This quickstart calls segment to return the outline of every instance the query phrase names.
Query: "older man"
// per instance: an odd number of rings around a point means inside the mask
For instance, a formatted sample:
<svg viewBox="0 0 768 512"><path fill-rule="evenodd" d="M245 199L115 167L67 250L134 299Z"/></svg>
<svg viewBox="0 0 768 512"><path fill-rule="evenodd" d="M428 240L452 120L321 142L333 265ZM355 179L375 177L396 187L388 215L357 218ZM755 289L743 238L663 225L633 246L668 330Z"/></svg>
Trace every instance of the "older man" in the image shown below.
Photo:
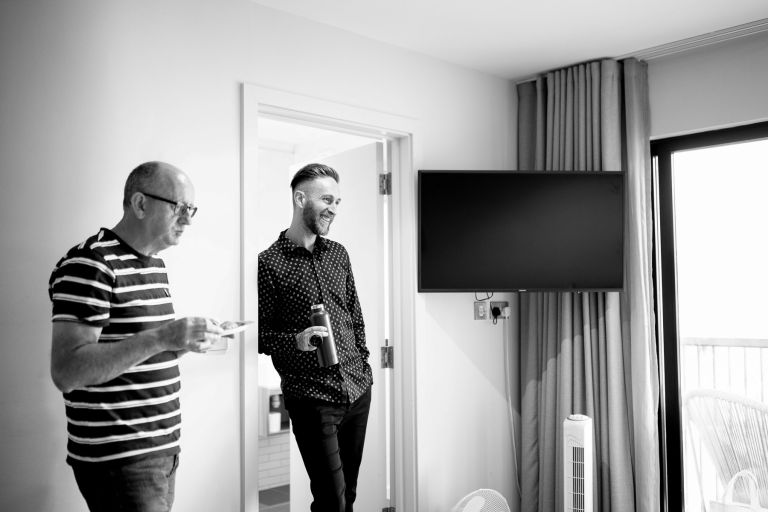
<svg viewBox="0 0 768 512"><path fill-rule="evenodd" d="M73 248L57 264L50 277L49 294L53 304L51 370L54 383L64 394L68 431L67 462L72 466L77 484L91 511L170 511L173 502L180 433L180 378L177 358L186 351L203 352L220 339L221 328L211 319L192 317L175 320L164 262L155 254L177 243L198 209L194 206L194 188L188 176L176 167L162 162L148 162L132 170L125 184L122 218L112 230L105 228Z"/></svg>

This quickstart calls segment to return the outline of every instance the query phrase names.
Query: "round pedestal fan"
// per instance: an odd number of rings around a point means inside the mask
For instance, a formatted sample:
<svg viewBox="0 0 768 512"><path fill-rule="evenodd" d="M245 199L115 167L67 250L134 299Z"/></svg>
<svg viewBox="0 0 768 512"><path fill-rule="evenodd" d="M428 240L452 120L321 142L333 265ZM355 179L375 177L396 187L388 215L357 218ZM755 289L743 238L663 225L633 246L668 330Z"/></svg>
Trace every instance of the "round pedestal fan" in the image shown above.
<svg viewBox="0 0 768 512"><path fill-rule="evenodd" d="M499 492L489 489L479 489L470 493L460 500L453 508L451 512L511 512L506 500Z"/></svg>

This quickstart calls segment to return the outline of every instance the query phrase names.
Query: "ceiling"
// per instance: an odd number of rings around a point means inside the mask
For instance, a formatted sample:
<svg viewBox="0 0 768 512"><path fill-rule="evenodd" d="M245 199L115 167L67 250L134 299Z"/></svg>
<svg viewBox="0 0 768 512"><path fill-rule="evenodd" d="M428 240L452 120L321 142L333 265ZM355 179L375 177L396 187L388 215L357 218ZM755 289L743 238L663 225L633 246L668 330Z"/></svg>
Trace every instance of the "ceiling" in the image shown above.
<svg viewBox="0 0 768 512"><path fill-rule="evenodd" d="M291 154L295 163L291 168L293 173L306 163L314 161L322 161L326 158L355 148L374 143L375 139L340 132L307 125L294 121L282 121L261 115L258 119L258 147L285 152Z"/></svg>
<svg viewBox="0 0 768 512"><path fill-rule="evenodd" d="M680 45L670 43L683 42L683 48L768 30L768 2L761 0L546 0L522 2L510 0L251 0L258 4L328 25L468 68L514 80L522 80L544 71L602 57L624 57L652 49L669 53Z"/></svg>

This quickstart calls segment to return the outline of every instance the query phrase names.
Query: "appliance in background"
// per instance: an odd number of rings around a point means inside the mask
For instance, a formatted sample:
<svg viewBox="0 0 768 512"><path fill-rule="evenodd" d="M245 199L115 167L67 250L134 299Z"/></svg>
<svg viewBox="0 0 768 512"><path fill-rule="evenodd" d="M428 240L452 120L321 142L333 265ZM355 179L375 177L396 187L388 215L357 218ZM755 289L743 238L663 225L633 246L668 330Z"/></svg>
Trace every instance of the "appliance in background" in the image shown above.
<svg viewBox="0 0 768 512"><path fill-rule="evenodd" d="M290 425L288 413L284 406L282 393L279 387L259 387L259 428L258 451L258 487L262 512L277 512L281 509L276 504L285 504L286 510L289 499L290 471ZM267 505L276 505L268 509Z"/></svg>
<svg viewBox="0 0 768 512"><path fill-rule="evenodd" d="M574 414L567 417L563 424L563 512L594 512L594 480L593 476L594 460L593 426L592 419L584 415Z"/></svg>
<svg viewBox="0 0 768 512"><path fill-rule="evenodd" d="M260 387L262 409L259 422L259 433L261 437L288 432L290 427L290 422L288 413L284 406L282 393L279 388L274 388Z"/></svg>
<svg viewBox="0 0 768 512"><path fill-rule="evenodd" d="M509 506L505 498L497 491L490 489L478 489L465 496L453 507L451 512L510 512Z"/></svg>

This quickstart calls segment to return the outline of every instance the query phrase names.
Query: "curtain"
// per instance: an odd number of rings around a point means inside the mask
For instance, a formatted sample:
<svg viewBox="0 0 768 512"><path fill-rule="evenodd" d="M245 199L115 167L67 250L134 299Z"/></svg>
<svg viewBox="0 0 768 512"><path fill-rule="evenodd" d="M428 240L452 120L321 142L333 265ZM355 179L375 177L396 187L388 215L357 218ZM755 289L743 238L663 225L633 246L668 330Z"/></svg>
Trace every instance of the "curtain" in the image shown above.
<svg viewBox="0 0 768 512"><path fill-rule="evenodd" d="M626 171L625 260L625 286L622 292L548 293L539 292L521 293L513 299L512 339L516 347L512 356L520 370L520 448L518 458L522 512L560 512L562 508L562 424L569 414L584 414L593 418L595 451L595 510L623 512L654 512L660 510L660 474L658 428L658 370L654 324L651 267L652 237L647 75L646 63L630 59L621 62L607 59L553 71L518 86L518 169L550 171Z"/></svg>

